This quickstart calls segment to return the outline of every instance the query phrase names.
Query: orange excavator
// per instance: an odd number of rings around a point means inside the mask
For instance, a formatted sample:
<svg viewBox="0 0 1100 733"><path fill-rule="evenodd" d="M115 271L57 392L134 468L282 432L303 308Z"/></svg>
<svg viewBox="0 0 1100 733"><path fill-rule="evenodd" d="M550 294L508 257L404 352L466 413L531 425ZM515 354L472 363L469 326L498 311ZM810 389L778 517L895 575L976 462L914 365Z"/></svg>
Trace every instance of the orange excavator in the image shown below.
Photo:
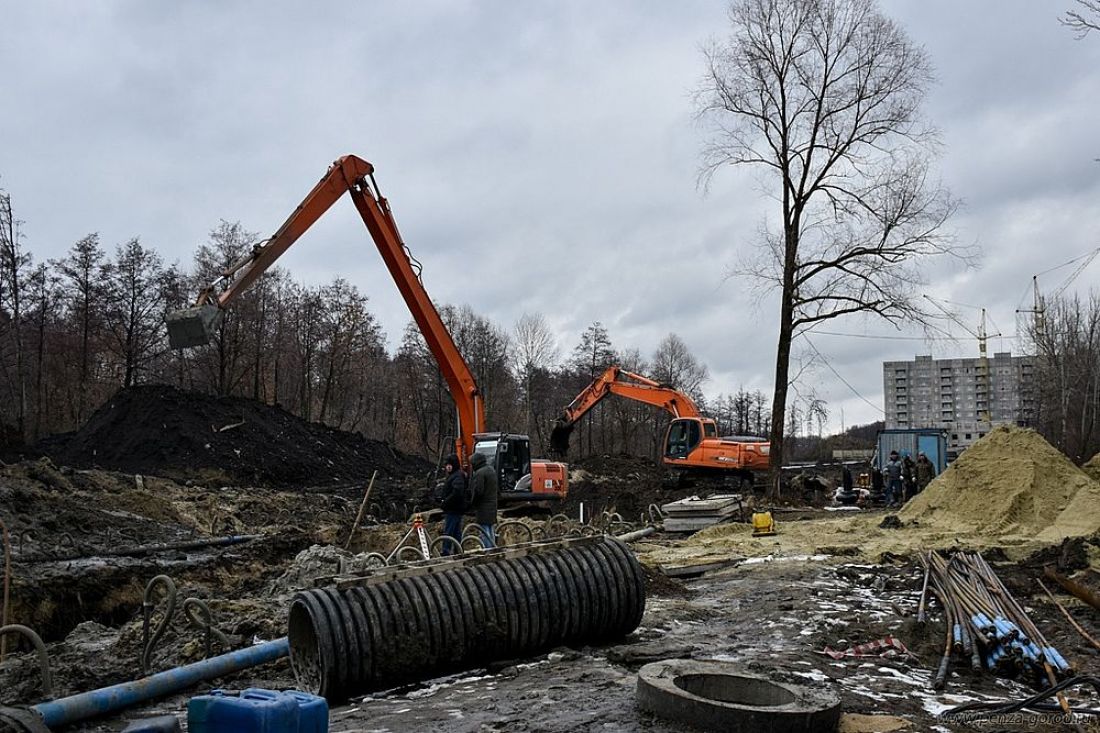
<svg viewBox="0 0 1100 733"><path fill-rule="evenodd" d="M525 435L486 431L485 409L477 383L419 278L420 267L402 240L388 203L379 191L372 164L351 154L337 160L273 236L253 246L250 252L224 270L214 282L201 290L194 306L167 315L170 346L174 348L189 348L210 342L225 309L253 283L345 193L349 193L443 375L456 407L457 426L454 449L464 462L475 452L482 453L498 473L501 502L559 500L567 494L567 468L563 463L531 459L529 438Z"/></svg>
<svg viewBox="0 0 1100 733"><path fill-rule="evenodd" d="M558 456L565 456L568 450L569 438L578 421L606 396L615 395L663 409L674 417L667 428L662 455L663 463L675 472L678 482L683 483L695 478L712 478L735 484L739 489L748 490L753 486L755 478L768 470L770 444L763 439L750 437L718 437L716 421L703 416L693 401L685 394L671 387L615 366L610 366L579 394L556 420L550 436L551 451Z"/></svg>

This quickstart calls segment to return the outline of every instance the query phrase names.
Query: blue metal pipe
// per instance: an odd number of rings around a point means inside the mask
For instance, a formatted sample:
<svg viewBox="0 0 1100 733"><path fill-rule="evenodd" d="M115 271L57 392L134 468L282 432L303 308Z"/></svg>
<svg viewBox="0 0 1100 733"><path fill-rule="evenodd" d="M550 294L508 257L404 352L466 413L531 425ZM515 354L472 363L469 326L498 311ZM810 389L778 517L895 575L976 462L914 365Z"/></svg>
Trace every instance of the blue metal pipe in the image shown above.
<svg viewBox="0 0 1100 733"><path fill-rule="evenodd" d="M45 725L51 728L114 712L139 703L182 691L196 684L285 657L289 652L288 638L283 638L267 642L159 673L137 680L91 691L36 705L31 708L42 717Z"/></svg>

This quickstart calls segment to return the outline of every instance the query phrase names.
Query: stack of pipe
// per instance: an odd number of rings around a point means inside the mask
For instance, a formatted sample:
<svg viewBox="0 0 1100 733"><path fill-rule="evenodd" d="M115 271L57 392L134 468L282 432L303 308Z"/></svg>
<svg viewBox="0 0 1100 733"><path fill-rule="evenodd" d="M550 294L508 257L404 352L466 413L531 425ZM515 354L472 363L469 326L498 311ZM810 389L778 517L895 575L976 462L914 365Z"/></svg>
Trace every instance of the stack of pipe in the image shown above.
<svg viewBox="0 0 1100 733"><path fill-rule="evenodd" d="M1032 678L1032 682L1041 686L1054 685L1058 680L1074 675L1074 669L1045 638L981 556L976 553L959 552L947 559L931 550L920 559L925 568L925 579L917 622L924 623L929 595L937 600L944 611L946 619L944 654L932 684L936 690L944 687L953 656L968 660L973 670L980 671L984 668L1000 676Z"/></svg>

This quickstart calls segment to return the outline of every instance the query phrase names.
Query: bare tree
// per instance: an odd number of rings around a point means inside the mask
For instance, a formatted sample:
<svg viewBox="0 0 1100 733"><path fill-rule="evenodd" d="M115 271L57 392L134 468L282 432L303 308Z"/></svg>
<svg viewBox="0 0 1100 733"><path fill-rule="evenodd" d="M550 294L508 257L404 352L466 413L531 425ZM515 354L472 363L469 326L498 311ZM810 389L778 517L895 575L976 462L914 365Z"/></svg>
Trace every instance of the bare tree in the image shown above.
<svg viewBox="0 0 1100 733"><path fill-rule="evenodd" d="M653 378L662 383L667 384L687 394L698 401L702 399L701 385L709 378L707 367L699 362L690 351L686 343L676 333L670 333L658 344L652 359L651 370Z"/></svg>
<svg viewBox="0 0 1100 733"><path fill-rule="evenodd" d="M585 329L578 344L574 348L570 366L576 379L577 390L589 383L615 361L615 354L609 334L601 322L596 321ZM606 415L604 406L601 404L596 406L582 425L582 429L587 431L587 454L591 456L594 452L592 431L594 423L600 421L603 448L606 449Z"/></svg>
<svg viewBox="0 0 1100 733"><path fill-rule="evenodd" d="M163 322L165 311L165 270L161 257L154 250L144 247L136 237L117 247L114 260L104 266L101 271L106 288L104 312L107 350L116 358L121 374L122 387L130 387L140 382L141 375L166 346Z"/></svg>
<svg viewBox="0 0 1100 733"><path fill-rule="evenodd" d="M200 350L209 362L208 368L215 382L218 394L230 395L244 379L246 370L255 362L246 353L246 335L255 333L257 303L266 291L266 285L247 290L232 307L224 310L211 345ZM258 234L245 230L240 223L222 220L210 231L208 241L198 247L193 260L197 283L203 285L212 282L232 263L239 259L260 238Z"/></svg>
<svg viewBox="0 0 1100 733"><path fill-rule="evenodd" d="M0 189L0 313L6 316L8 336L14 351L14 375L7 367L6 360L0 360L7 378L10 405L14 406L14 417L17 430L22 437L26 437L27 396L25 346L23 328L23 300L28 271L32 263L31 254L23 252L21 222L15 218L9 194Z"/></svg>
<svg viewBox="0 0 1100 733"><path fill-rule="evenodd" d="M702 177L704 182L728 164L760 167L774 183L780 223L778 231L766 230L761 253L738 269L780 292L780 320L771 421L772 471L770 491L777 492L788 400L792 340L817 323L850 314L867 314L896 322L928 319L917 295L924 280L921 267L929 257L950 253L969 257L969 248L959 248L943 227L957 204L932 175L930 161L938 147L937 132L920 117L920 106L933 78L928 56L893 22L881 14L874 0L736 0L728 11L733 35L706 48L706 75L697 95L698 117L708 128Z"/></svg>
<svg viewBox="0 0 1100 733"><path fill-rule="evenodd" d="M77 241L70 250L68 257L55 265L60 270L66 281L65 293L69 312L77 322L80 334L79 363L79 380L76 396L75 418L80 424L84 420L88 406L91 353L93 345L93 334L99 326L101 304L103 299L104 286L99 276L105 254L99 243L99 234L92 233Z"/></svg>
<svg viewBox="0 0 1100 733"><path fill-rule="evenodd" d="M58 306L61 298L60 276L53 272L46 263L40 263L30 272L27 283L27 302L28 314L33 325L34 371L34 412L31 433L32 438L36 440L43 435L43 426L49 424L50 405L46 395L47 383L47 353L50 347L50 332L56 324L61 310Z"/></svg>
<svg viewBox="0 0 1100 733"><path fill-rule="evenodd" d="M1059 20L1064 25L1073 30L1077 39L1083 39L1092 31L1100 31L1100 0L1076 0L1078 9L1068 9Z"/></svg>
<svg viewBox="0 0 1100 733"><path fill-rule="evenodd" d="M549 416L546 410L541 409L540 400L536 399L536 387L544 387L540 392L546 393L547 377L556 364L559 352L554 334L541 314L537 313L532 314L524 313L517 321L514 327L513 367L522 388L525 417L528 431L534 435L538 446L545 446L544 425L549 423Z"/></svg>
<svg viewBox="0 0 1100 733"><path fill-rule="evenodd" d="M1086 461L1100 449L1100 294L1093 292L1085 303L1079 297L1055 299L1047 309L1047 316L1037 325L1033 325L1030 333L1038 355L1036 381L1038 404L1037 429L1053 444L1078 463Z"/></svg>

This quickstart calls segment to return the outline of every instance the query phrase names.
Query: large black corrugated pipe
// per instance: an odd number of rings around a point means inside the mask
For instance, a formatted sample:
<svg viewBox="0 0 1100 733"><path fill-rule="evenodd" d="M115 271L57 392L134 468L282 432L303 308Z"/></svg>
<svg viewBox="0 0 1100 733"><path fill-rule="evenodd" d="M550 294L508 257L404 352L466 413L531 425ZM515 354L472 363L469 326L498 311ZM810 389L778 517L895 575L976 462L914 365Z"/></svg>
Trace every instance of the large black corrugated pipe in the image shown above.
<svg viewBox="0 0 1100 733"><path fill-rule="evenodd" d="M619 540L609 537L569 543L559 549L481 562L453 562L433 567L430 572L338 589L334 587L301 592L294 598L289 617L290 660L300 688L338 702L351 696L503 660L533 655L558 646L605 642L621 638L639 626L645 605L645 582L641 567L631 551Z"/></svg>

